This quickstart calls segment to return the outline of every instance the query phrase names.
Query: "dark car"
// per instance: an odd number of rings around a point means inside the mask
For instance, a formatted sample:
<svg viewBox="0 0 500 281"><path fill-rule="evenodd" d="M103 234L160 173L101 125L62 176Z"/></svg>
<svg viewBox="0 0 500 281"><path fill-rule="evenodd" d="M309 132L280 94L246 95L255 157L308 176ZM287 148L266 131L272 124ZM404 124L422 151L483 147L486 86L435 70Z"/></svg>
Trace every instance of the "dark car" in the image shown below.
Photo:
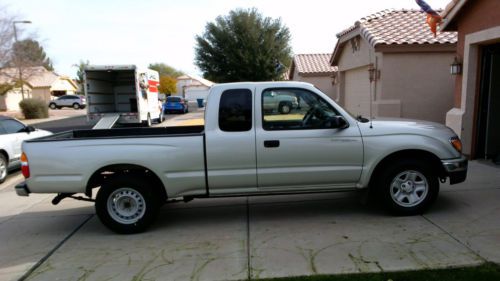
<svg viewBox="0 0 500 281"><path fill-rule="evenodd" d="M171 112L175 112L186 113L188 112L188 102L182 97L172 96L168 96L170 97L167 97L166 101L163 105L163 112L167 114Z"/></svg>

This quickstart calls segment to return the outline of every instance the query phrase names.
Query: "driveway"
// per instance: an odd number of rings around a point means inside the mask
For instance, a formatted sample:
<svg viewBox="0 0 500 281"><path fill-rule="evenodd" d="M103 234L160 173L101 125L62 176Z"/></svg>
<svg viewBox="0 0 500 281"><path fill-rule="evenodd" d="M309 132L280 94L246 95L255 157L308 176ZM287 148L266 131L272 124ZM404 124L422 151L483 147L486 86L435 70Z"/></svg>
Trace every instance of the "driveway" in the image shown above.
<svg viewBox="0 0 500 281"><path fill-rule="evenodd" d="M0 280L14 280L27 277L31 280L238 280L250 278L364 272L389 271L471 265L487 261L500 263L500 167L472 161L468 182L451 187L444 185L436 205L426 215L410 217L392 217L374 207L361 204L359 194L348 193L195 200L189 203L178 203L164 206L157 222L147 233L135 235L117 235L107 230L96 217L91 203L66 199L57 206L51 206L51 195L32 195L26 198L16 197L12 186L21 178L12 179L5 185L0 186L0 242Z"/></svg>

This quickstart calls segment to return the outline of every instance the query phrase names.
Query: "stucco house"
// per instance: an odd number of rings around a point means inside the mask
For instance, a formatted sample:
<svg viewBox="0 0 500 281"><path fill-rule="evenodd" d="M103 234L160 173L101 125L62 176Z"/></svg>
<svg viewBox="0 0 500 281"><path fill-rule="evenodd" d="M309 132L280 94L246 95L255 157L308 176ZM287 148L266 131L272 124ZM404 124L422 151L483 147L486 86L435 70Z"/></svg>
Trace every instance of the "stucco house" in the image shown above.
<svg viewBox="0 0 500 281"><path fill-rule="evenodd" d="M456 53L458 69L455 82L454 97L454 106L446 115L446 124L454 130L462 139L464 153L473 159L484 158L493 159L496 163L500 163L500 0L454 0L449 3L443 13L443 23L439 29L444 32L453 31L458 31L458 44Z"/></svg>
<svg viewBox="0 0 500 281"><path fill-rule="evenodd" d="M26 83L24 85L24 98L35 98L40 99L47 103L51 100L58 96L75 93L77 89L77 85L68 77L59 75L40 66L41 67L30 67L22 69L23 76ZM19 88L14 88L0 96L0 110L7 111L14 111L19 110L19 103L22 99L22 94ZM0 84L12 84L19 79L19 73L17 68L5 68L0 73Z"/></svg>
<svg viewBox="0 0 500 281"><path fill-rule="evenodd" d="M298 54L294 56L288 74L288 80L307 82L314 85L333 99L337 97L336 88L333 84L333 78L336 72L336 67L331 66L330 63L331 54Z"/></svg>
<svg viewBox="0 0 500 281"><path fill-rule="evenodd" d="M177 90L176 95L185 97L186 100L191 101L195 101L198 99L202 99L206 100L207 96L208 96L209 90L214 83L206 79L193 75L186 75L188 74L177 77L177 85L176 83Z"/></svg>
<svg viewBox="0 0 500 281"><path fill-rule="evenodd" d="M353 114L367 116L381 117L395 117L427 120L444 123L446 113L453 102L454 77L450 75L450 65L453 61L455 54L457 38L456 32L444 32L434 37L426 23L426 15L423 11L415 10L386 10L363 18L347 29L337 34L338 40L330 61L331 65L338 67L336 82L338 94L335 100Z"/></svg>

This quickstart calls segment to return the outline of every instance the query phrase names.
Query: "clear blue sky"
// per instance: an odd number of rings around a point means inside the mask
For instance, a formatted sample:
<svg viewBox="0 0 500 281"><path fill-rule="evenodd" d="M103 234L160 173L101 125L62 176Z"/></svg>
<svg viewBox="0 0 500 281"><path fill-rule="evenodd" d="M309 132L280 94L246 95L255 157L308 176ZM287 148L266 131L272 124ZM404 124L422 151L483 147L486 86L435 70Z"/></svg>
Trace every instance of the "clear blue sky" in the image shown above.
<svg viewBox="0 0 500 281"><path fill-rule="evenodd" d="M400 8L419 9L414 0L309 0L303 1L281 0L165 0L43 0L0 0L0 5L5 5L11 14L16 14L19 19L30 20L34 23L25 26L26 34L36 33L59 74L75 76L75 68L71 66L82 59L88 60L93 64L135 64L143 66L153 62L163 62L189 73L200 74L194 63L195 36L203 33L206 23L212 21L219 15L226 15L231 9L256 7L264 16L279 18L290 29L292 36L292 46L294 54L305 53L332 53L336 39L335 34L348 27L361 17L389 8ZM444 8L451 0L426 0L434 9Z"/></svg>

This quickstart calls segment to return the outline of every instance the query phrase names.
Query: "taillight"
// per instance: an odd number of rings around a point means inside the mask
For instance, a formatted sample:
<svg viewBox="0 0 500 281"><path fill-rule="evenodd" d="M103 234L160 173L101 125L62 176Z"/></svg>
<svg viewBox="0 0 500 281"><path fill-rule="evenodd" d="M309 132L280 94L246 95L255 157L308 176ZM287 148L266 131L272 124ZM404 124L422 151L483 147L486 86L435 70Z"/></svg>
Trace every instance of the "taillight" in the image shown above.
<svg viewBox="0 0 500 281"><path fill-rule="evenodd" d="M21 169L22 173L25 178L29 178L30 176L30 172L29 168L28 159L25 153L23 152L21 156Z"/></svg>

